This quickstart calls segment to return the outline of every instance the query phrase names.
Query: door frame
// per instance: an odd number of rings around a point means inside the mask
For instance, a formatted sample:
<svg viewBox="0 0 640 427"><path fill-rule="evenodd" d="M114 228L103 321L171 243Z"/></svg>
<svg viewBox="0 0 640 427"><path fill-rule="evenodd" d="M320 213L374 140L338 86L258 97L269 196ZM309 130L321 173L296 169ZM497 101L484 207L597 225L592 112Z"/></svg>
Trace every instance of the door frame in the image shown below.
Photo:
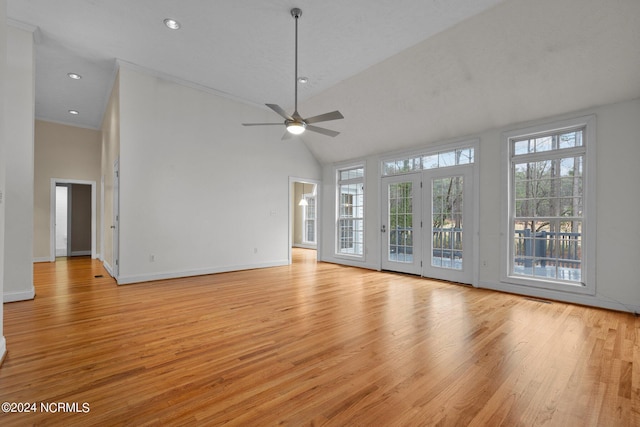
<svg viewBox="0 0 640 427"><path fill-rule="evenodd" d="M50 183L50 254L49 261L54 263L56 258L55 251L55 225L56 203L56 187L58 184L63 185L72 184L91 185L91 259L97 259L96 246L97 214L96 205L97 196L96 191L96 181L90 181L73 179L55 178L51 178Z"/></svg>
<svg viewBox="0 0 640 427"><path fill-rule="evenodd" d="M312 184L316 185L316 260L320 261L320 256L322 248L322 212L321 203L322 199L321 194L321 185L322 181L316 179L291 176L290 175L288 180L289 188L288 229L288 264L292 264L292 255L294 218L293 211L296 202L295 197L295 183Z"/></svg>
<svg viewBox="0 0 640 427"><path fill-rule="evenodd" d="M112 210L113 208L112 222L113 224L109 227L112 231L112 264L108 270L112 277L116 279L119 277L119 252L120 247L119 244L120 238L119 234L120 224L120 176L119 159L115 159L113 167L113 191Z"/></svg>

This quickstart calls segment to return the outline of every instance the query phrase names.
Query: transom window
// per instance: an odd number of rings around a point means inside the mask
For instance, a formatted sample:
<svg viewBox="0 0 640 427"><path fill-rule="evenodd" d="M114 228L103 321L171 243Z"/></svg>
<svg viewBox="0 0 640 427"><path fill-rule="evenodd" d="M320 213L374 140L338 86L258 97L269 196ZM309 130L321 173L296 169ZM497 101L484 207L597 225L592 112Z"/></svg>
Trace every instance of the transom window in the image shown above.
<svg viewBox="0 0 640 427"><path fill-rule="evenodd" d="M351 167L353 168L343 169L338 171L338 182L337 187L338 193L337 232L337 246L336 251L338 254L362 257L364 252L364 166Z"/></svg>
<svg viewBox="0 0 640 427"><path fill-rule="evenodd" d="M586 192L587 154L587 124L581 123L572 127L508 138L510 171L509 182L509 258L508 275L515 278L519 277L554 283L585 287L588 260L586 256L587 226Z"/></svg>
<svg viewBox="0 0 640 427"><path fill-rule="evenodd" d="M407 158L394 160L384 161L382 166L382 175L387 176L398 175L423 170L453 166L459 165L470 164L474 163L474 148L470 147L466 147L453 150L442 151L425 155L418 155Z"/></svg>

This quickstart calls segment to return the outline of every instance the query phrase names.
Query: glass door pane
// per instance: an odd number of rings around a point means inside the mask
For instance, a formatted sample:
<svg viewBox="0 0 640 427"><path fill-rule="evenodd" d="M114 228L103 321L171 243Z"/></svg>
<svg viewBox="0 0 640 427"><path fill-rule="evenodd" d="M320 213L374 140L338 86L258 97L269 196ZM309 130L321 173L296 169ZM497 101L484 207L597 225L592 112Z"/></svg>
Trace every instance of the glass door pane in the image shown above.
<svg viewBox="0 0 640 427"><path fill-rule="evenodd" d="M382 269L417 274L421 274L421 199L420 174L407 176L383 178L383 222L381 230L382 236Z"/></svg>
<svg viewBox="0 0 640 427"><path fill-rule="evenodd" d="M463 222L463 176L456 176L452 177L432 179L432 249L431 266L462 270L463 260L463 242L462 238Z"/></svg>

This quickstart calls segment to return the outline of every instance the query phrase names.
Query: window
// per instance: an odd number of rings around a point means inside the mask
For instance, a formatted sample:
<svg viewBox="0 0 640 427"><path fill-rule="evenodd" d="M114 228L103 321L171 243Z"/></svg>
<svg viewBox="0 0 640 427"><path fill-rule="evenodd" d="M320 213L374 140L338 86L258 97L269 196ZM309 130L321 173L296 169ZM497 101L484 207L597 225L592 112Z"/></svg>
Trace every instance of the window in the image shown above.
<svg viewBox="0 0 640 427"><path fill-rule="evenodd" d="M339 170L338 175L337 192L338 196L337 223L337 246L336 250L337 254L362 257L364 252L364 167L359 166L351 168Z"/></svg>
<svg viewBox="0 0 640 427"><path fill-rule="evenodd" d="M398 160L394 160L384 161L382 165L382 175L387 176L398 175L423 170L453 166L459 165L470 164L474 163L474 147L464 147L462 148L442 151L427 155L416 155Z"/></svg>
<svg viewBox="0 0 640 427"><path fill-rule="evenodd" d="M569 286L587 288L587 277L594 261L588 256L589 238L593 233L587 222L590 209L586 203L589 196L587 189L587 172L594 173L588 166L587 144L593 144L590 120L574 120L559 128L550 127L540 133L516 132L507 137L509 157L508 227L508 277L523 279L525 284L542 284L558 288Z"/></svg>
<svg viewBox="0 0 640 427"><path fill-rule="evenodd" d="M316 198L313 193L303 194L303 198L307 201L307 205L303 207L303 243L310 244L316 244Z"/></svg>

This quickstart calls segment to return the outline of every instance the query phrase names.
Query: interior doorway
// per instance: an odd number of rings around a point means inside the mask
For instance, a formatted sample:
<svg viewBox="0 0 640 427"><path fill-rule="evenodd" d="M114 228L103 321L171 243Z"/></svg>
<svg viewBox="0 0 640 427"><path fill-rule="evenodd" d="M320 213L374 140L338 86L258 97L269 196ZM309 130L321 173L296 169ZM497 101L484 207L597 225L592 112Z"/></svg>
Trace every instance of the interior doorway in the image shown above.
<svg viewBox="0 0 640 427"><path fill-rule="evenodd" d="M291 177L289 181L290 187L289 242L289 262L292 263L292 255L291 248L301 248L315 251L316 260L320 243L320 212L319 181L312 179Z"/></svg>
<svg viewBox="0 0 640 427"><path fill-rule="evenodd" d="M54 262L57 257L80 256L90 256L97 259L96 248L96 181L87 181L52 178L51 182L50 247L50 261Z"/></svg>

